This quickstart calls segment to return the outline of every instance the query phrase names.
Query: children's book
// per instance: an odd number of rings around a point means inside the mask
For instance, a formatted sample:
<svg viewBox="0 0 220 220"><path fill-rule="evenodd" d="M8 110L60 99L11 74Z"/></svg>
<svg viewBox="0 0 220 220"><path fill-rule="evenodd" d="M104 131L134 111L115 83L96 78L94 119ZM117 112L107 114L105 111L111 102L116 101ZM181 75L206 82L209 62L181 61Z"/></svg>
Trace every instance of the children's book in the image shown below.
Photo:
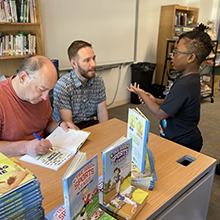
<svg viewBox="0 0 220 220"><path fill-rule="evenodd" d="M75 154L77 150L79 150L86 140L90 134L90 132L80 130L70 129L66 132L60 127L58 127L45 139L47 139L51 142L53 146L71 151L73 151Z"/></svg>
<svg viewBox="0 0 220 220"><path fill-rule="evenodd" d="M50 149L46 154L38 156L33 156L29 154L27 154L21 157L20 160L24 161L41 166L55 170L57 170L61 167L72 158L75 154L74 152L70 152L70 151L54 147L52 148L54 149Z"/></svg>
<svg viewBox="0 0 220 220"><path fill-rule="evenodd" d="M147 200L148 192L145 191L137 188L133 186L129 183L129 187L124 191L118 195L113 199L106 205L103 204L103 176L99 176L99 182L98 186L100 202L100 208L107 213L112 216L119 220L130 219L136 219L136 217L139 212L144 206L145 205ZM128 191L131 190L130 193L130 197Z"/></svg>
<svg viewBox="0 0 220 220"><path fill-rule="evenodd" d="M72 219L76 220L85 219L97 219L99 216L101 220L105 218L101 218L101 213L99 210L99 204L98 181L98 155L96 155L88 161L86 163L86 153L78 152L75 157L71 164L64 175L62 179L63 183L64 201L66 219ZM107 214L103 212L102 216Z"/></svg>
<svg viewBox="0 0 220 220"><path fill-rule="evenodd" d="M134 109L129 108L128 116L127 137L132 139L132 161L138 168L142 173L144 173L146 165L146 150L148 146L148 138L149 134L150 122L146 117L138 108Z"/></svg>
<svg viewBox="0 0 220 220"><path fill-rule="evenodd" d="M132 140L123 136L115 142L104 150L102 153L103 175L103 180L104 184L103 189L103 202L104 204L108 204L112 198L116 195L120 193L120 187L123 182L127 182L128 180L131 176L131 162L132 144Z"/></svg>
<svg viewBox="0 0 220 220"><path fill-rule="evenodd" d="M148 193L131 185L131 162L132 144L132 140L127 138L123 136L107 148L102 152L103 172L103 205L109 209L115 218L119 216L129 219L134 219L135 217L143 206L145 204Z"/></svg>
<svg viewBox="0 0 220 220"><path fill-rule="evenodd" d="M45 216L45 220L67 220L65 211L65 207L64 204L62 204L56 208L49 213ZM112 220L116 219L114 218L101 209L99 208L93 215L90 219L91 220L99 219L100 220ZM81 217L78 217L77 220L82 220L85 218Z"/></svg>
<svg viewBox="0 0 220 220"><path fill-rule="evenodd" d="M57 170L61 167L75 155L75 153L79 150L90 134L90 132L83 131L79 130L70 129L66 133L61 127L57 127L46 139L50 140L50 141L54 147L48 151L45 155L35 156L29 155L31 154L27 154L21 157L20 160L28 162L42 166L48 168L55 170Z"/></svg>
<svg viewBox="0 0 220 220"><path fill-rule="evenodd" d="M0 154L0 198L1 198L25 185L35 180L35 176L27 171L27 170L23 168L1 153Z"/></svg>
<svg viewBox="0 0 220 220"><path fill-rule="evenodd" d="M30 199L23 202L21 201L15 204L5 208L5 209L0 210L0 219L1 219L8 216L15 215L20 211L24 212L24 211L34 208L38 206L41 206L42 204L43 197L39 198L30 198Z"/></svg>
<svg viewBox="0 0 220 220"><path fill-rule="evenodd" d="M5 201L0 207L0 213L5 212L8 210L12 209L12 208L25 203L26 202L31 200L32 199L39 200L43 200L43 196L41 195L42 194L36 191L34 191L29 193L28 193L16 199L12 199L11 201L9 200Z"/></svg>
<svg viewBox="0 0 220 220"><path fill-rule="evenodd" d="M4 0L0 0L0 22L7 22L6 17L4 5Z"/></svg>
<svg viewBox="0 0 220 220"><path fill-rule="evenodd" d="M22 198L26 195L29 195L29 193L34 192L36 192L37 195L41 194L40 186L40 182L38 181L33 181L29 183L14 191L0 198L0 206L3 206L8 204L20 198Z"/></svg>
<svg viewBox="0 0 220 220"><path fill-rule="evenodd" d="M147 149L146 161L146 165L144 173L141 173L140 171L134 163L132 161L131 172L131 184L136 187L139 188L146 190L153 190L155 183L155 182L157 179L154 164L154 158L150 149Z"/></svg>

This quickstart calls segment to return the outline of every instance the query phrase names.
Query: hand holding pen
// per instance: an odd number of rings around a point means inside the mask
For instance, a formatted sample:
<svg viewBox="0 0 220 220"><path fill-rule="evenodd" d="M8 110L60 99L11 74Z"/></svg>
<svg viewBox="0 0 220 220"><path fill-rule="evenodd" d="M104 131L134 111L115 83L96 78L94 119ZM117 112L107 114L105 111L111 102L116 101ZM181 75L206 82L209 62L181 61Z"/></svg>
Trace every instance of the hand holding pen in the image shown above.
<svg viewBox="0 0 220 220"><path fill-rule="evenodd" d="M34 136L37 138L30 141L28 141L25 147L26 149L26 153L36 156L37 155L43 155L47 153L52 147L52 145L50 141L46 139L43 139L36 134L34 132Z"/></svg>

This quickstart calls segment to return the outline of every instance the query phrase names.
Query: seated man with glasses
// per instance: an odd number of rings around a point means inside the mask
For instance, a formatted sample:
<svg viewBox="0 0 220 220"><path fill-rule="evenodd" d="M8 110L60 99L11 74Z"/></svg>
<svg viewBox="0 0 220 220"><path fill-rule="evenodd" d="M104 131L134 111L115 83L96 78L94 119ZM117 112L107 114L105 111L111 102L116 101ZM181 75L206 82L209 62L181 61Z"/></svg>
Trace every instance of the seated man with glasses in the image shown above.
<svg viewBox="0 0 220 220"><path fill-rule="evenodd" d="M177 143L197 151L201 150L203 143L201 134L198 128L198 124L200 119L200 78L199 67L205 58L209 55L213 48L212 41L208 34L203 31L207 28L201 24L197 28L189 32L183 33L175 43L175 48L171 57L174 69L179 73L180 73L173 83L165 99L158 99L138 87L140 86L136 84L127 87L128 91L133 92L138 95L142 104L146 105L151 112L160 120L159 128L161 136Z"/></svg>
<svg viewBox="0 0 220 220"><path fill-rule="evenodd" d="M0 82L0 152L8 156L14 156L28 153L34 155L44 155L52 146L49 140L44 139L40 141L32 134L35 133L43 139L45 132L47 135L60 125L66 132L68 127L74 128L74 124L67 122L57 122L52 120L52 110L48 95L49 91L53 88L57 81L57 72L52 62L44 56L32 55L24 59L19 69L17 74L4 81Z"/></svg>

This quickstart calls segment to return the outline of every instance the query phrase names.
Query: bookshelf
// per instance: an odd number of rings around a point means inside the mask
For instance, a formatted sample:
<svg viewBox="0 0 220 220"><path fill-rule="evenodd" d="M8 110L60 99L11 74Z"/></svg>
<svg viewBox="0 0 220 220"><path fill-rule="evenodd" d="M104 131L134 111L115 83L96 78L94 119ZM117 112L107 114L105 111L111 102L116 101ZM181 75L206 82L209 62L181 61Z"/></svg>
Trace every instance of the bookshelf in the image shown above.
<svg viewBox="0 0 220 220"><path fill-rule="evenodd" d="M177 5L164 5L166 6L161 6L160 18L159 31L158 38L157 55L156 68L155 83L160 85L162 80L163 74L164 64L166 61L166 50L167 40L169 39L173 39L174 37L174 28L177 27L187 27L183 25L175 25L175 18L176 14L181 13L186 13L188 18L193 18L193 23L197 23L198 21L199 8L188 7ZM167 77L165 74L163 81L163 85L167 85ZM169 48L169 51L171 51L171 48Z"/></svg>
<svg viewBox="0 0 220 220"><path fill-rule="evenodd" d="M19 23L21 22L13 23L14 22L8 23L4 22L0 22L0 31L4 34L17 34L19 30L28 34L32 34L36 36L36 54L41 55L45 55L44 41L43 30L42 22L41 9L40 0L35 0L36 7L37 23ZM10 76L16 74L17 69L19 68L23 60L26 56L3 56L5 57L0 57L0 77L1 75Z"/></svg>

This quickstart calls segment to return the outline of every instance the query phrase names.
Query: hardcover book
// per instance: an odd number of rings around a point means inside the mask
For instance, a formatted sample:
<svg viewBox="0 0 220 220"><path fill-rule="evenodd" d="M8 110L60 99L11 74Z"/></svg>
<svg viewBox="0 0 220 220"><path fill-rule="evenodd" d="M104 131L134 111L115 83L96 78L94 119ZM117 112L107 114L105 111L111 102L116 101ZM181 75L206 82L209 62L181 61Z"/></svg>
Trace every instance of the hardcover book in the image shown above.
<svg viewBox="0 0 220 220"><path fill-rule="evenodd" d="M40 207L42 204L43 197L40 198L31 198L28 200L23 202L21 201L4 209L3 208L0 212L0 219L3 219L5 217L6 219L10 217L8 216L12 216L14 217L18 214L21 214L22 211L23 213L30 210L31 209L36 207Z"/></svg>
<svg viewBox="0 0 220 220"><path fill-rule="evenodd" d="M25 185L18 189L0 198L0 206L3 206L9 204L14 201L18 199L23 198L27 195L31 194L32 192L36 192L37 195L41 194L40 186L40 182L38 181L33 181Z"/></svg>
<svg viewBox="0 0 220 220"><path fill-rule="evenodd" d="M107 148L102 152L103 172L103 204L106 209L105 211L109 211L113 216L118 218L119 216L126 219L134 219L137 214L144 204L145 204L148 193L131 185L131 162L132 144L132 140L127 138L123 136Z"/></svg>
<svg viewBox="0 0 220 220"><path fill-rule="evenodd" d="M109 203L116 195L120 194L121 188L122 185L128 183L126 182L130 182L131 172L131 161L132 145L132 140L127 138L123 136L103 151L102 152L103 175L103 202L105 205Z"/></svg>
<svg viewBox="0 0 220 220"><path fill-rule="evenodd" d="M41 166L47 168L55 170L57 170L61 167L72 158L75 154L74 152L71 152L67 150L54 147L53 148L49 150L46 154L38 156L33 156L29 154L27 154L21 157L20 160L24 161Z"/></svg>
<svg viewBox="0 0 220 220"><path fill-rule="evenodd" d="M136 187L141 189L148 190L153 190L155 183L155 182L157 179L154 164L154 158L150 149L147 149L146 161L146 165L144 173L141 173L134 163L132 163L131 172L131 184Z"/></svg>
<svg viewBox="0 0 220 220"><path fill-rule="evenodd" d="M132 139L132 161L142 173L144 173L146 165L146 150L148 146L148 138L149 134L150 122L138 108L134 109L129 108L128 116L127 137Z"/></svg>
<svg viewBox="0 0 220 220"><path fill-rule="evenodd" d="M49 213L45 216L45 220L67 220L65 211L65 207L64 204L62 204L56 208ZM93 220L97 219L102 220L112 220L116 219L114 218L101 209L99 208L93 215L90 219ZM85 218L78 217L77 220L82 220Z"/></svg>
<svg viewBox="0 0 220 220"><path fill-rule="evenodd" d="M0 0L0 22L7 22L5 11L4 4L4 0Z"/></svg>
<svg viewBox="0 0 220 220"><path fill-rule="evenodd" d="M66 219L72 219L76 220L85 219L102 219L101 217L108 214L100 212L99 207L98 179L98 155L96 155L88 161L86 163L86 153L78 152L75 157L62 179L63 183L63 188L65 209Z"/></svg>
<svg viewBox="0 0 220 220"><path fill-rule="evenodd" d="M17 164L1 153L0 154L0 199L9 193L10 193L31 182L35 180L35 176L28 172L28 171Z"/></svg>
<svg viewBox="0 0 220 220"><path fill-rule="evenodd" d="M29 154L24 155L19 159L21 160L42 166L48 168L55 170L57 170L61 167L75 155L75 154L81 147L87 138L90 134L90 132L88 132L77 130L71 129L70 128L68 132L66 132L60 127L59 127L53 131L46 139L50 140L53 146L53 148L48 151L45 155L37 156L33 156Z"/></svg>
<svg viewBox="0 0 220 220"><path fill-rule="evenodd" d="M101 175L99 178L98 190L99 188L100 206L102 210L103 210L117 219L122 220L127 219L125 220L132 219L136 219L136 217L139 212L144 206L147 201L148 192L145 191L137 188L133 186L129 183L128 186L125 186L126 189L120 193L120 194L115 197L113 197L111 201L106 205L103 204L103 179Z"/></svg>

